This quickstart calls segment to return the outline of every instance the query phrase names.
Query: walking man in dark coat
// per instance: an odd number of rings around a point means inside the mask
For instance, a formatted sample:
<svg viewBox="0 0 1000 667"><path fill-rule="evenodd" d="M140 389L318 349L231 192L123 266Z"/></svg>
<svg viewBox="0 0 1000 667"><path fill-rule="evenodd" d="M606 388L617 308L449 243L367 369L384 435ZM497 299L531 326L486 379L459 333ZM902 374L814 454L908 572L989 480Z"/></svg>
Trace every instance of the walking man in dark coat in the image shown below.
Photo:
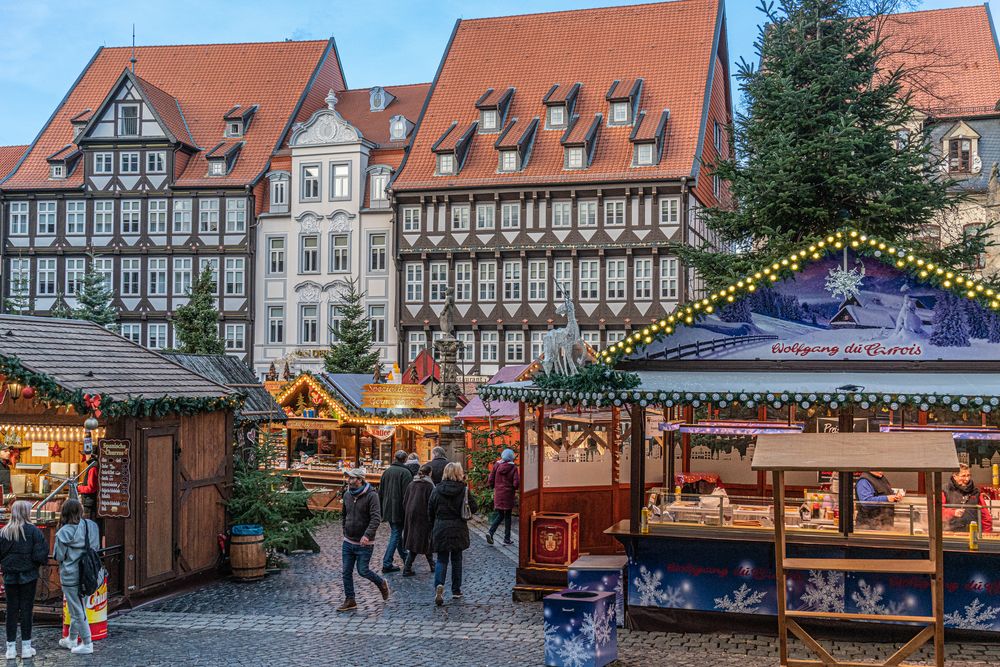
<svg viewBox="0 0 1000 667"><path fill-rule="evenodd" d="M370 570L369 564L373 554L374 542L381 515L378 494L365 479L365 470L358 468L347 472L348 488L343 497L342 527L344 540L342 549L344 601L337 611L342 612L349 611L357 608L353 577L353 571L356 565L359 575L374 583L379 589L384 600L389 599L389 588L387 582Z"/></svg>
<svg viewBox="0 0 1000 667"><path fill-rule="evenodd" d="M418 555L424 555L432 572L436 569L431 542L431 526L428 510L428 504L430 496L435 487L431 479L431 465L423 464L411 484L407 487L404 498L405 523L404 528L404 546L408 554L404 564L402 576L414 576L413 564Z"/></svg>
<svg viewBox="0 0 1000 667"><path fill-rule="evenodd" d="M389 524L391 531L386 550L383 557L382 568L382 574L397 572L401 569L393 563L394 552L398 551L402 561L406 562L406 551L401 540L404 523L404 514L403 505L405 492L412 480L412 475L405 465L407 458L407 453L401 450L396 452L393 463L383 472L379 488L382 520Z"/></svg>
<svg viewBox="0 0 1000 667"><path fill-rule="evenodd" d="M439 446L432 449L432 458L429 463L432 468L432 480L435 485L441 484L444 468L449 462L446 455L445 449Z"/></svg>

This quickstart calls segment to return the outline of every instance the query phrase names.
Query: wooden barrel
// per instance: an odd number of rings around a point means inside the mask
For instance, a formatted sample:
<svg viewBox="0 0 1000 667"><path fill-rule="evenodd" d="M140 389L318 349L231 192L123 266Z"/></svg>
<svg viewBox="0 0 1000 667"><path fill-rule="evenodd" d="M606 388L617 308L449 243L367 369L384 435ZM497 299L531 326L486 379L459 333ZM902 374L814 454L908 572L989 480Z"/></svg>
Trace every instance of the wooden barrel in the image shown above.
<svg viewBox="0 0 1000 667"><path fill-rule="evenodd" d="M230 561L233 574L235 578L245 581L253 581L261 579L265 576L266 556L263 544L264 540L263 532L259 526L234 526L230 543ZM257 530L239 530L239 529L255 528Z"/></svg>

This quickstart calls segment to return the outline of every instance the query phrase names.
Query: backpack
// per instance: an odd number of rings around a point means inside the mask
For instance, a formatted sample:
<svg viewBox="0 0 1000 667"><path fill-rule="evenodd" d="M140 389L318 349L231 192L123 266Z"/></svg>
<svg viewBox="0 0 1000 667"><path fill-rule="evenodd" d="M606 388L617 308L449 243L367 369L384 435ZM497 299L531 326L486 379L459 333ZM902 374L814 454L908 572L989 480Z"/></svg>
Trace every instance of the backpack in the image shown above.
<svg viewBox="0 0 1000 667"><path fill-rule="evenodd" d="M85 542L83 554L79 561L79 590L82 595L89 596L96 592L104 577L102 563L97 551L90 546L89 535L89 522L83 518L85 533Z"/></svg>

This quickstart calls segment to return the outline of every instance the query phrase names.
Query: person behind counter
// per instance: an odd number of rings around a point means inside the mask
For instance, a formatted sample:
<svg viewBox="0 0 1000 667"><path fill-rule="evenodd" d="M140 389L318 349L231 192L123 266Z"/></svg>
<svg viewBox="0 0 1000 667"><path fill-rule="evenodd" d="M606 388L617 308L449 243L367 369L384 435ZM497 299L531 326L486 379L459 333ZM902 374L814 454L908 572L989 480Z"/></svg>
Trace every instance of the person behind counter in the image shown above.
<svg viewBox="0 0 1000 667"><path fill-rule="evenodd" d="M978 521L981 531L987 533L992 531L992 519L987 501L980 490L973 481L970 467L966 464L960 463L958 472L952 475L945 487L942 494L945 505L952 506L943 508L944 530L965 532L973 521L977 521L977 514L975 510L978 506L979 510Z"/></svg>
<svg viewBox="0 0 1000 667"><path fill-rule="evenodd" d="M80 578L80 561L88 544L95 550L100 549L100 538L98 526L92 521L83 517L83 508L80 502L71 498L63 503L61 513L61 526L57 532L55 542L54 557L59 563L60 584L66 601L70 617L69 635L59 641L60 646L71 649L73 654L92 654L93 648L90 627L79 586ZM77 637L81 641L77 645Z"/></svg>
<svg viewBox="0 0 1000 667"><path fill-rule="evenodd" d="M859 527L869 529L882 530L892 528L894 520L894 508L887 504L899 502L901 496L894 494L894 490L885 474L881 471L870 471L862 473L856 484L856 495L859 502L857 509L857 522Z"/></svg>
<svg viewBox="0 0 1000 667"><path fill-rule="evenodd" d="M22 648L21 657L26 659L34 656L37 652L32 646L32 625L33 607L39 574L39 567L48 561L48 545L42 532L30 522L31 502L21 500L14 502L10 510L10 520L0 531L0 569L2 569L6 600L6 656L8 660L16 658L17 629L20 624Z"/></svg>
<svg viewBox="0 0 1000 667"><path fill-rule="evenodd" d="M80 497L80 501L83 506L86 518L93 520L97 520L97 501L99 484L98 457L98 451L96 445L89 457L85 454L81 454L85 466L90 466L87 470L84 480L78 484L77 491Z"/></svg>
<svg viewBox="0 0 1000 667"><path fill-rule="evenodd" d="M12 451L9 446L5 445L0 446L0 484L3 488L3 493L12 493L11 478L11 465Z"/></svg>

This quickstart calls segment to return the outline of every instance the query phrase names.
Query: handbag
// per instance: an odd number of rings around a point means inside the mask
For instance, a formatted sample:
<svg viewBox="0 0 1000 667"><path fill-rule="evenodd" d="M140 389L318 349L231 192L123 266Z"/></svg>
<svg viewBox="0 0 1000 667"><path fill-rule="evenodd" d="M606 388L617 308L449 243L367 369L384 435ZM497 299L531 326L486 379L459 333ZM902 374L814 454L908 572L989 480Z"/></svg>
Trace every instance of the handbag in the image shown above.
<svg viewBox="0 0 1000 667"><path fill-rule="evenodd" d="M472 518L472 512L469 503L468 492L469 494L468 486L466 486L464 493L462 506L461 511L461 518L467 521Z"/></svg>

